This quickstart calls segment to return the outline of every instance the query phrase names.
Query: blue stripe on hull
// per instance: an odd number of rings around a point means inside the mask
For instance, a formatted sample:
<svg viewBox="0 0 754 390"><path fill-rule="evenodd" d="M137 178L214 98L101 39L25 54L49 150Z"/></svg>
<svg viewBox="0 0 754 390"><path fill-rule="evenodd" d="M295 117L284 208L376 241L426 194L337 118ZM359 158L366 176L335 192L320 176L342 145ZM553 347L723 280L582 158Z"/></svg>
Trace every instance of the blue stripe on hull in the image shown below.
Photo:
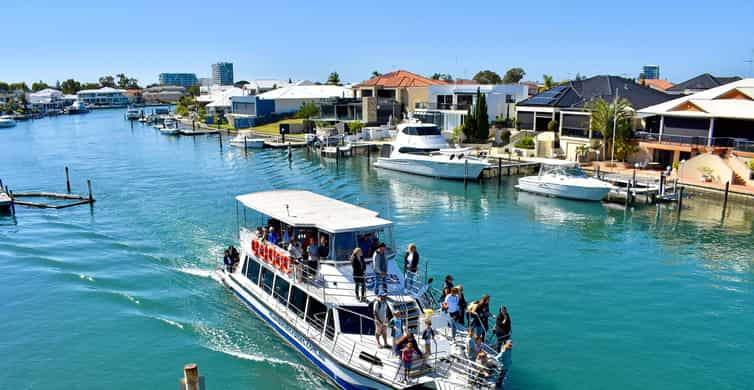
<svg viewBox="0 0 754 390"><path fill-rule="evenodd" d="M371 389L373 388L356 386L337 377L323 362L313 355L294 338L291 336L281 328L273 321L258 309L235 289L233 287L229 286L235 295L261 319L270 326L290 344L294 347L321 370L340 387L346 390L364 390Z"/></svg>

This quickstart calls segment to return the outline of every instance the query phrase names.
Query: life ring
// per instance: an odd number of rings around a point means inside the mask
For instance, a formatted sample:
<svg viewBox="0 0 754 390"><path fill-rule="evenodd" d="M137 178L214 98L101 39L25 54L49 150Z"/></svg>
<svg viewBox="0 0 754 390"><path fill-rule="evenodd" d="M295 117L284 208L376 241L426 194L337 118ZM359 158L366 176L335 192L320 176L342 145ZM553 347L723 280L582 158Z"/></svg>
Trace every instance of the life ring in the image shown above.
<svg viewBox="0 0 754 390"><path fill-rule="evenodd" d="M267 263L271 263L272 261L273 250L272 249L270 246L265 246L265 258L264 258Z"/></svg>
<svg viewBox="0 0 754 390"><path fill-rule="evenodd" d="M281 259L282 255L279 252L275 251L274 255L273 264L276 269L280 270L281 268Z"/></svg>
<svg viewBox="0 0 754 390"><path fill-rule="evenodd" d="M255 240L254 239L251 243L251 246L252 252L255 255L259 254L258 253L258 242Z"/></svg>

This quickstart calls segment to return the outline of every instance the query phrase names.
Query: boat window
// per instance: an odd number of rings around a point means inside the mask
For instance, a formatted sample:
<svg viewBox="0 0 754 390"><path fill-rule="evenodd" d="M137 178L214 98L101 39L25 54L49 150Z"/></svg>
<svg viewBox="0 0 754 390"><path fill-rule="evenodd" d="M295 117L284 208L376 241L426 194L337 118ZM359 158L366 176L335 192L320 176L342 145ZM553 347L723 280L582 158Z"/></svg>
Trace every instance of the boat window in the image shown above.
<svg viewBox="0 0 754 390"><path fill-rule="evenodd" d="M265 267L262 267L262 284L263 290L269 294L271 294L272 293L274 277L274 273L270 270Z"/></svg>
<svg viewBox="0 0 754 390"><path fill-rule="evenodd" d="M331 247L332 239L329 233L319 231L318 235L319 255L321 260L332 259L333 253ZM325 237L325 246L321 245L322 241L322 237Z"/></svg>
<svg viewBox="0 0 754 390"><path fill-rule="evenodd" d="M580 167L576 166L573 166L565 168L566 175L576 177L586 177L586 175Z"/></svg>
<svg viewBox="0 0 754 390"><path fill-rule="evenodd" d="M247 278L255 284L259 284L259 280L260 264L255 260L251 258L249 258L249 266L248 266L246 274Z"/></svg>
<svg viewBox="0 0 754 390"><path fill-rule="evenodd" d="M296 314L299 318L303 318L306 306L307 294L296 286L293 286L289 301L290 303L290 307Z"/></svg>
<svg viewBox="0 0 754 390"><path fill-rule="evenodd" d="M416 130L417 134L421 136L437 136L441 135L440 129L434 126L424 126L422 127L417 127Z"/></svg>
<svg viewBox="0 0 754 390"><path fill-rule="evenodd" d="M392 236L392 228L388 228L387 230L378 230L370 232L359 232L356 236L358 246L362 249L362 253L368 258L370 259L379 243L385 242L387 251L388 255L393 252L394 248Z"/></svg>
<svg viewBox="0 0 754 390"><path fill-rule="evenodd" d="M313 326L320 331L322 331L325 320L325 317L327 310L326 306L317 300L309 296L308 307L306 315L306 320Z"/></svg>
<svg viewBox="0 0 754 390"><path fill-rule="evenodd" d="M356 306L358 307L348 306L338 310L338 315L340 328L340 332L350 334L373 335L375 331L375 327L374 322L371 318L369 307L365 306Z"/></svg>
<svg viewBox="0 0 754 390"><path fill-rule="evenodd" d="M335 331L333 313L332 309L328 309L327 314L327 323L325 331L325 336L331 339L335 336Z"/></svg>
<svg viewBox="0 0 754 390"><path fill-rule="evenodd" d="M350 259L350 256L357 244L356 233L352 232L346 233L339 233L335 235L335 240L333 245L335 253L335 260L344 261Z"/></svg>
<svg viewBox="0 0 754 390"><path fill-rule="evenodd" d="M247 272L250 260L249 256L245 256L245 259L244 264L242 269L242 273L243 275L247 275Z"/></svg>
<svg viewBox="0 0 754 390"><path fill-rule="evenodd" d="M391 155L393 148L394 147L390 144L383 144L381 148L380 158L381 157L387 158Z"/></svg>
<svg viewBox="0 0 754 390"><path fill-rule="evenodd" d="M441 149L435 148L424 148L406 147L402 147L398 149L400 153L421 154L428 154L432 152L438 151Z"/></svg>
<svg viewBox="0 0 754 390"><path fill-rule="evenodd" d="M288 294L290 286L289 282L283 278L277 275L275 282L274 291L274 296L277 300L285 305L288 299Z"/></svg>

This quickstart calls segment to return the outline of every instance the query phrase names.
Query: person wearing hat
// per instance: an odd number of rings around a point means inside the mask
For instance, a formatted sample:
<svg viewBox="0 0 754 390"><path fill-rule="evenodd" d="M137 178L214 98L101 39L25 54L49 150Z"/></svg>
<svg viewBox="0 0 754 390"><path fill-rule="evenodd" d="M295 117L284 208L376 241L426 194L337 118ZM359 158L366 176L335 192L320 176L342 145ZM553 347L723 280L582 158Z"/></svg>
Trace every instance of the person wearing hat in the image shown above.
<svg viewBox="0 0 754 390"><path fill-rule="evenodd" d="M443 285L443 290L442 294L441 299L444 299L448 294L449 296L452 288L453 288L454 284L454 280L452 276L451 275L447 275L444 280Z"/></svg>
<svg viewBox="0 0 754 390"><path fill-rule="evenodd" d="M387 292L387 285L385 280L388 270L388 264L387 259L385 253L385 248L386 248L384 243L380 243L376 251L374 252L372 264L376 278L375 283L375 294L379 295L381 291Z"/></svg>
<svg viewBox="0 0 754 390"><path fill-rule="evenodd" d="M374 303L372 308L375 325L375 334L377 341L377 343L380 348L384 348L388 346L387 339L387 301L386 303L387 294L384 293L379 295L379 298ZM380 336L382 336L383 343L380 343Z"/></svg>

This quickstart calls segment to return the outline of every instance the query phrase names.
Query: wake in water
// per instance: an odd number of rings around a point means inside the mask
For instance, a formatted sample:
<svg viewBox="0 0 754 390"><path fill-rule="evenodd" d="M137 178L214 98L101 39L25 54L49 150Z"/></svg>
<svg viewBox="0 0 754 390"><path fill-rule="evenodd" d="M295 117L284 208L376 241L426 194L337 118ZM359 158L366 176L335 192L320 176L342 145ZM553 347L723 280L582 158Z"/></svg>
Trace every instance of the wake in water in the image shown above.
<svg viewBox="0 0 754 390"><path fill-rule="evenodd" d="M218 282L221 282L221 279L216 270L212 270L197 268L189 267L177 268L176 271L195 276L206 278L210 278Z"/></svg>
<svg viewBox="0 0 754 390"><path fill-rule="evenodd" d="M231 336L224 329L211 328L205 325L199 324L194 326L198 333L206 339L205 347L211 350L243 359L257 362L270 363L276 365L286 365L301 370L308 370L303 365L286 360L273 357L267 357L256 351L250 350L254 348L250 341L245 335L241 334Z"/></svg>

